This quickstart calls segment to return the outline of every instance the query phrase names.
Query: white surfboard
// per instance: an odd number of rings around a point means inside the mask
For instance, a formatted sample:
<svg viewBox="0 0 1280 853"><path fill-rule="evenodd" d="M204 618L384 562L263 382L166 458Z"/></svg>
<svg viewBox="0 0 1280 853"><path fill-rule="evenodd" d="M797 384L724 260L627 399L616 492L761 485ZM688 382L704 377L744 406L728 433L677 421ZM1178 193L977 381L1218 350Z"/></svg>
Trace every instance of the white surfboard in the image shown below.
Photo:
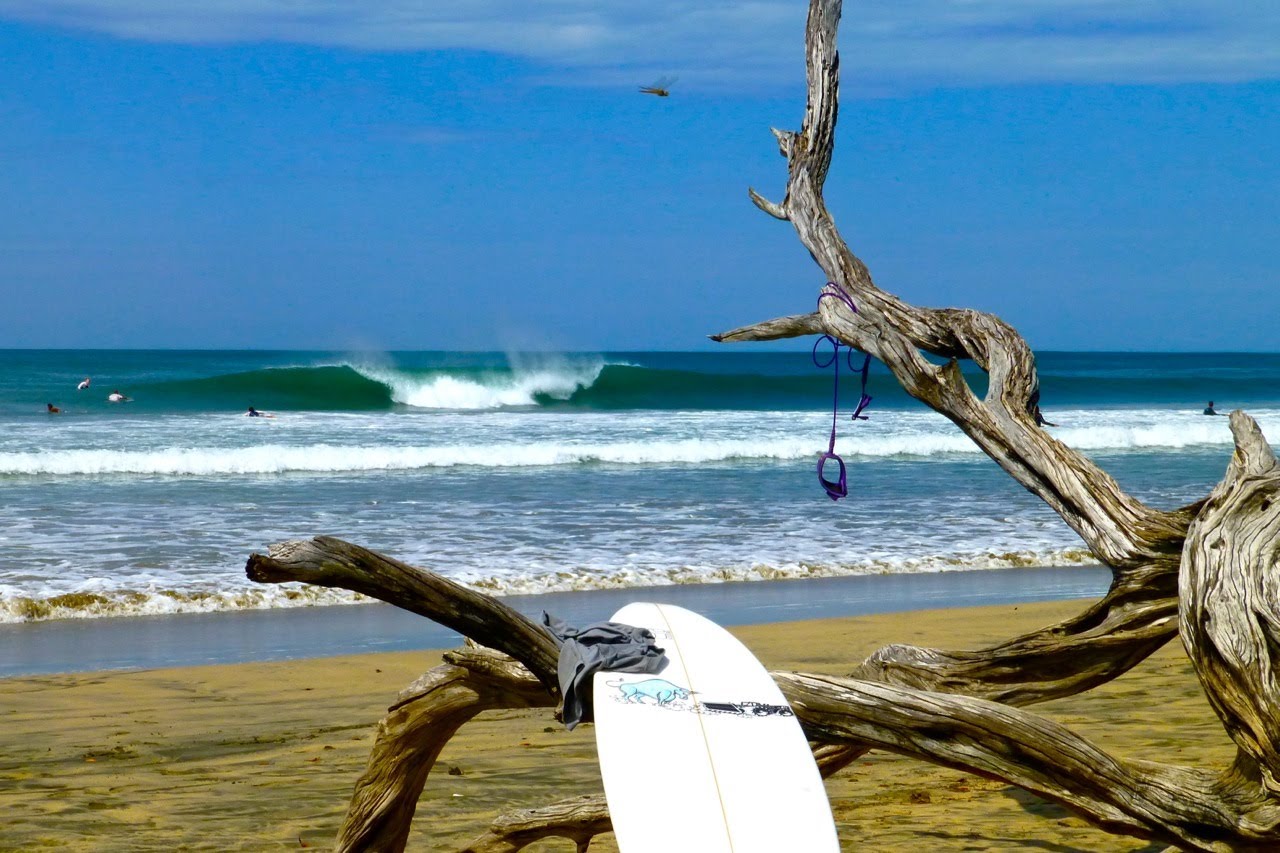
<svg viewBox="0 0 1280 853"><path fill-rule="evenodd" d="M741 642L710 620L674 605L633 603L616 612L613 621L651 629L669 662L658 674L600 672L594 677L593 692L598 755L616 839L621 853L778 853L784 851L826 853L840 848L824 786L802 729L781 692L762 665Z"/></svg>

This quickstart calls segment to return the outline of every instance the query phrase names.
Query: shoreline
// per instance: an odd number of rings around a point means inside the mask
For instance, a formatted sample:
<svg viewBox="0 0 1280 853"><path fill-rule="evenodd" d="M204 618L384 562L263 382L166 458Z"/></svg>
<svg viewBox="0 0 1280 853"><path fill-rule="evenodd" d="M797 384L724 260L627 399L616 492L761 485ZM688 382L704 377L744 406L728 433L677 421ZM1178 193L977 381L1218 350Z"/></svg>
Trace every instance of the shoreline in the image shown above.
<svg viewBox="0 0 1280 853"><path fill-rule="evenodd" d="M148 616L58 620L0 625L0 646L7 651L0 663L0 679L29 675L291 660L385 652L450 648L462 642L459 634L413 613L377 602L368 604ZM536 620L544 610L575 625L604 620L626 603L637 600L665 601L698 611L722 625L745 626L923 610L1102 597L1111 579L1110 570L1097 565L1004 569L678 585L504 596L500 599Z"/></svg>

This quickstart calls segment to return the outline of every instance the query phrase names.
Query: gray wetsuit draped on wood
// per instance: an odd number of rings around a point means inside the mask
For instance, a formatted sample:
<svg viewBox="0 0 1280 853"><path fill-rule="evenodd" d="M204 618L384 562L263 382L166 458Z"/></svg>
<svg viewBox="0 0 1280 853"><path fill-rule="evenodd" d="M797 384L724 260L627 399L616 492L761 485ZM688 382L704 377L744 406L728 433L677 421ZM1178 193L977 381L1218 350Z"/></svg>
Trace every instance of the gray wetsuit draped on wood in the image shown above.
<svg viewBox="0 0 1280 853"><path fill-rule="evenodd" d="M558 676L563 698L563 721L570 731L579 723L591 721L592 676L599 670L625 672L654 673L665 663L664 650L654 644L654 635L647 629L608 621L593 623L578 629L543 611L542 620L549 631L562 642L558 663Z"/></svg>

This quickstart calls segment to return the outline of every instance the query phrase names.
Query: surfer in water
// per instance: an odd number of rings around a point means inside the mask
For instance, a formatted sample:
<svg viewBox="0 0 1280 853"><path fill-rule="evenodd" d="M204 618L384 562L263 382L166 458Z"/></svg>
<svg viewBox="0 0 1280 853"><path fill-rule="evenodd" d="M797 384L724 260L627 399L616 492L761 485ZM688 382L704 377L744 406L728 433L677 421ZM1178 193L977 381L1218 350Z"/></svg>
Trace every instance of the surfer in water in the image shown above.
<svg viewBox="0 0 1280 853"><path fill-rule="evenodd" d="M85 377L77 386L77 390L82 391L88 389L90 386L90 377Z"/></svg>
<svg viewBox="0 0 1280 853"><path fill-rule="evenodd" d="M118 403L128 402L132 399L113 389L113 391L108 395L107 399L109 402Z"/></svg>
<svg viewBox="0 0 1280 853"><path fill-rule="evenodd" d="M1210 400L1206 408L1204 409L1202 414L1207 415L1218 415L1219 413L1215 411L1215 406L1214 401Z"/></svg>
<svg viewBox="0 0 1280 853"><path fill-rule="evenodd" d="M267 418L275 418L273 414L263 412L258 410L254 407L250 406L245 414L246 417Z"/></svg>
<svg viewBox="0 0 1280 853"><path fill-rule="evenodd" d="M60 414L61 410L60 408L51 403L47 403L47 412L50 414Z"/></svg>
<svg viewBox="0 0 1280 853"><path fill-rule="evenodd" d="M1047 421L1043 415L1039 406L1040 398L1040 392L1038 388L1031 396L1028 402L1028 409L1034 419L1036 426L1042 426L1055 427L1058 425Z"/></svg>

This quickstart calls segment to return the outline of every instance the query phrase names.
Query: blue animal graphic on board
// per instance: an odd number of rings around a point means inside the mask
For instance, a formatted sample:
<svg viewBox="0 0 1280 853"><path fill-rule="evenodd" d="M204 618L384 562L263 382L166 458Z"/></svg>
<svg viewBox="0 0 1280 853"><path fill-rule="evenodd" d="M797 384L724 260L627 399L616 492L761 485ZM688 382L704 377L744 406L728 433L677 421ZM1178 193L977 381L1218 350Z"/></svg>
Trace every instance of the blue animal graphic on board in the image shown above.
<svg viewBox="0 0 1280 853"><path fill-rule="evenodd" d="M663 679L654 678L636 682L608 682L609 686L617 687L620 693L620 701L630 704L635 703L644 704L646 699L650 699L660 706L666 706L677 700L687 700L690 696L690 691L686 688Z"/></svg>

